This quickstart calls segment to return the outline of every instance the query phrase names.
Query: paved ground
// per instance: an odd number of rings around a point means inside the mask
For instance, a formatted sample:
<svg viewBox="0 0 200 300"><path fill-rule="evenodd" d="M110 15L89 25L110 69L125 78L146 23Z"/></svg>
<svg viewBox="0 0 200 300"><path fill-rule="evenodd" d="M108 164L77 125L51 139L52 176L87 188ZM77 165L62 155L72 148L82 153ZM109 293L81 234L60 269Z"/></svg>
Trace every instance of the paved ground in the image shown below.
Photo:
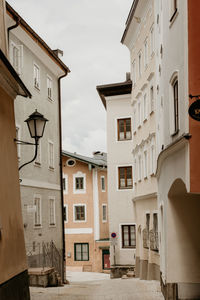
<svg viewBox="0 0 200 300"><path fill-rule="evenodd" d="M164 300L163 296L162 296L160 291L159 282L153 281L145 281L137 279L132 278L126 279L109 279L109 275L105 274L97 273L88 273L84 272L80 274L74 274L75 272L68 272L67 278L70 282L70 284L63 287L49 288L41 288L31 287L31 300L147 300Z"/></svg>

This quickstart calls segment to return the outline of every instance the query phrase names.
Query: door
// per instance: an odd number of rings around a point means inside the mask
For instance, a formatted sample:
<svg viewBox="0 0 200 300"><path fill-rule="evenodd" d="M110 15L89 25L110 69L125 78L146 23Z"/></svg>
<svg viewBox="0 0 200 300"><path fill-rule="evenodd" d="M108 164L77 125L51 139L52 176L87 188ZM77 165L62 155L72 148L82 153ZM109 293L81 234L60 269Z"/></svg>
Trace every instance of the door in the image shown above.
<svg viewBox="0 0 200 300"><path fill-rule="evenodd" d="M102 267L105 271L105 269L110 269L110 253L108 249L103 249L102 252Z"/></svg>

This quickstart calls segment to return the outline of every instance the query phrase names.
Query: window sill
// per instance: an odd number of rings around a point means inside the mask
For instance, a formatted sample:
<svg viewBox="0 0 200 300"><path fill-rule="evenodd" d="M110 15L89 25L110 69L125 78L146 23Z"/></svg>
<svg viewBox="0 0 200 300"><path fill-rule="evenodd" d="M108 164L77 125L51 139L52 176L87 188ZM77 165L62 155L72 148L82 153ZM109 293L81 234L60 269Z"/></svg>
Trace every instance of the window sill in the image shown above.
<svg viewBox="0 0 200 300"><path fill-rule="evenodd" d="M136 246L131 246L129 247L123 247L121 248L125 250L132 249L136 249Z"/></svg>
<svg viewBox="0 0 200 300"><path fill-rule="evenodd" d="M53 99L49 97L47 97L48 101L52 103L53 103Z"/></svg>
<svg viewBox="0 0 200 300"><path fill-rule="evenodd" d="M133 134L136 135L136 130L134 130Z"/></svg>
<svg viewBox="0 0 200 300"><path fill-rule="evenodd" d="M141 127L141 125L139 125L138 128L139 130Z"/></svg>
<svg viewBox="0 0 200 300"><path fill-rule="evenodd" d="M149 178L146 176L145 175L144 180L147 180Z"/></svg>
<svg viewBox="0 0 200 300"><path fill-rule="evenodd" d="M122 190L129 190L133 188L133 186L129 187L119 187L120 192Z"/></svg>
<svg viewBox="0 0 200 300"><path fill-rule="evenodd" d="M178 134L179 133L179 129L177 130L172 134L171 135L172 138Z"/></svg>
<svg viewBox="0 0 200 300"><path fill-rule="evenodd" d="M35 161L34 166L39 167L41 167L41 163L36 162Z"/></svg>
<svg viewBox="0 0 200 300"><path fill-rule="evenodd" d="M56 224L49 224L50 229L51 228L55 228L56 226Z"/></svg>
<svg viewBox="0 0 200 300"><path fill-rule="evenodd" d="M151 177L155 177L155 173L151 173L150 175Z"/></svg>
<svg viewBox="0 0 200 300"><path fill-rule="evenodd" d="M107 223L107 220L102 220L102 223Z"/></svg>
<svg viewBox="0 0 200 300"><path fill-rule="evenodd" d="M42 225L40 224L35 224L34 227L34 229L38 229L42 228Z"/></svg>
<svg viewBox="0 0 200 300"><path fill-rule="evenodd" d="M176 19L178 15L178 12L177 7L176 9L171 17L169 21L170 23L169 28L171 28Z"/></svg>
<svg viewBox="0 0 200 300"><path fill-rule="evenodd" d="M150 116L154 114L154 113L153 109L150 113Z"/></svg>
<svg viewBox="0 0 200 300"><path fill-rule="evenodd" d="M86 220L75 220L72 222L77 223L86 223Z"/></svg>
<svg viewBox="0 0 200 300"><path fill-rule="evenodd" d="M34 85L34 87L39 93L40 91L40 87L38 87Z"/></svg>
<svg viewBox="0 0 200 300"><path fill-rule="evenodd" d="M144 118L143 123L146 123L147 121L147 117L145 117L145 120Z"/></svg>
<svg viewBox="0 0 200 300"><path fill-rule="evenodd" d="M54 172L54 167L50 167L49 165L49 170L53 172Z"/></svg>

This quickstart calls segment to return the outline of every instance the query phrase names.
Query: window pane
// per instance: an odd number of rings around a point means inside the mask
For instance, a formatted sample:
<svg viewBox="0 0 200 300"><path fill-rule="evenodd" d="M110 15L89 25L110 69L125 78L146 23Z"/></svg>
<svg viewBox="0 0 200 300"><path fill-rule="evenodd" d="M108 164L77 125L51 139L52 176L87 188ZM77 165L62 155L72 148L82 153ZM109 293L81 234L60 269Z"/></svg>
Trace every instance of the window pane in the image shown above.
<svg viewBox="0 0 200 300"><path fill-rule="evenodd" d="M132 167L128 167L127 170L127 177L128 179L132 179Z"/></svg>

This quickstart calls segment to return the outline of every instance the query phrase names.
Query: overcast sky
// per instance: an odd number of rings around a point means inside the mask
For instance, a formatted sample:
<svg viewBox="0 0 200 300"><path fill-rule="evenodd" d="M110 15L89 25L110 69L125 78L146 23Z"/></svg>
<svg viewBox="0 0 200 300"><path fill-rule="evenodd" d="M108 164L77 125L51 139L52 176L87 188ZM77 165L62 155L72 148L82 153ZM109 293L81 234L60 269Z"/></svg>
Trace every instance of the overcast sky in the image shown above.
<svg viewBox="0 0 200 300"><path fill-rule="evenodd" d="M106 84L124 81L126 72L130 71L129 52L127 48L120 43L121 38L125 28L125 23L133 0L59 0L55 1L51 0L8 0L9 3L27 22L52 49L60 49L64 51L63 62L70 68L71 72L66 78L62 79L62 108L63 142L63 149L69 151L91 156L93 151L106 151L106 112L96 90L96 85Z"/></svg>

